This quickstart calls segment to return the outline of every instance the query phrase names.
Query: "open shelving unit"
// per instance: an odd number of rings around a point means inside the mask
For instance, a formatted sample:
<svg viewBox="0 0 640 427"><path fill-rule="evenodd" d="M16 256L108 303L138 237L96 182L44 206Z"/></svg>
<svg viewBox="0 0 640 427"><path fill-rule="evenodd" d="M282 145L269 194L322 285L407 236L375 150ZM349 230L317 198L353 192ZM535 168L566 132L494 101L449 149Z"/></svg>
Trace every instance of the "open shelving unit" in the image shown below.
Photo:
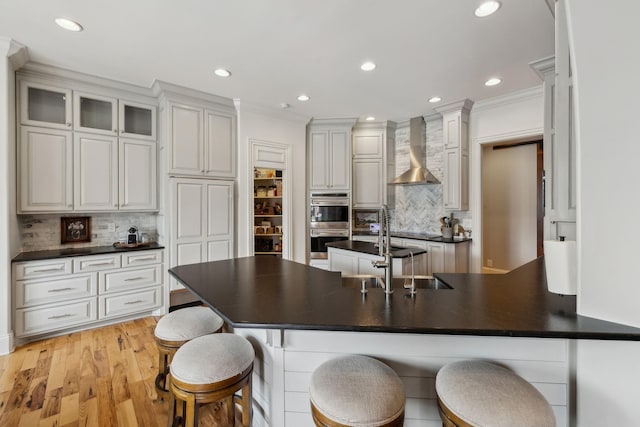
<svg viewBox="0 0 640 427"><path fill-rule="evenodd" d="M282 171L276 169L254 168L254 222L253 226L254 246L254 255L269 255L282 256L283 238L286 231L283 228L283 184Z"/></svg>

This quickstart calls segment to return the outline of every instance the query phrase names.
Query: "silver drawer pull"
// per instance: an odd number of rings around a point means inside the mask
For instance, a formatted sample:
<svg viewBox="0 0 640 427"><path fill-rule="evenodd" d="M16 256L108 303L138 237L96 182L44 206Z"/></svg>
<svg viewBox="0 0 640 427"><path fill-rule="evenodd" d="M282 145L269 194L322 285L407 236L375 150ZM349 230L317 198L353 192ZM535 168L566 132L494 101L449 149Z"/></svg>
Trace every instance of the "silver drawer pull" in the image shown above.
<svg viewBox="0 0 640 427"><path fill-rule="evenodd" d="M96 266L109 265L113 265L114 263L113 259L112 261L102 262L90 263L86 263L85 266Z"/></svg>
<svg viewBox="0 0 640 427"><path fill-rule="evenodd" d="M67 287L65 288L60 288L48 290L49 293L55 292L59 292L72 290L75 288Z"/></svg>
<svg viewBox="0 0 640 427"><path fill-rule="evenodd" d="M133 281L142 280L146 278L144 277L135 277L133 278L129 278L124 280L125 282L128 281Z"/></svg>
<svg viewBox="0 0 640 427"><path fill-rule="evenodd" d="M35 273L38 273L55 271L59 271L64 269L64 265L60 265L62 266L52 268L40 269L34 270L31 272Z"/></svg>
<svg viewBox="0 0 640 427"><path fill-rule="evenodd" d="M151 260L155 260L157 258L154 256L148 256L146 257L133 258L129 261L131 262L135 262Z"/></svg>
<svg viewBox="0 0 640 427"><path fill-rule="evenodd" d="M49 317L47 318L51 320L65 318L70 317L74 317L72 316L74 315L66 313L68 314L58 315Z"/></svg>
<svg viewBox="0 0 640 427"><path fill-rule="evenodd" d="M145 301L143 300L134 300L136 301L131 301L123 303L126 305L129 305L142 303Z"/></svg>

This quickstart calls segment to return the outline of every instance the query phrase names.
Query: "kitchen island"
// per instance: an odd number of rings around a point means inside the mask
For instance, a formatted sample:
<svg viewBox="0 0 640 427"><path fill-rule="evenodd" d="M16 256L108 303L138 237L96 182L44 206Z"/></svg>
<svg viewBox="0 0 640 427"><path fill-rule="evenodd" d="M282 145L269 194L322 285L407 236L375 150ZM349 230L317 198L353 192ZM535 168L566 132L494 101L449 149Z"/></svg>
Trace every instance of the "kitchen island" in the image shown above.
<svg viewBox="0 0 640 427"><path fill-rule="evenodd" d="M169 270L170 274L221 315L235 332L248 338L256 348L257 359L254 375L255 425L286 426L312 426L308 401L308 381L313 370L324 361L345 353L367 354L385 362L401 376L407 391L406 425L439 426L440 422L435 403L433 382L438 368L451 361L472 358L493 360L512 369L540 390L553 407L559 426L569 426L570 402L576 386L571 381L571 363L574 339L640 340L640 329L576 315L576 297L554 295L547 291L543 259L538 259L505 275L442 274L437 277L454 288L441 290L419 289L414 297L401 288L388 297L381 289L371 289L364 295L357 289L344 287L339 273L326 271L282 259L267 257L249 257L175 267Z"/></svg>

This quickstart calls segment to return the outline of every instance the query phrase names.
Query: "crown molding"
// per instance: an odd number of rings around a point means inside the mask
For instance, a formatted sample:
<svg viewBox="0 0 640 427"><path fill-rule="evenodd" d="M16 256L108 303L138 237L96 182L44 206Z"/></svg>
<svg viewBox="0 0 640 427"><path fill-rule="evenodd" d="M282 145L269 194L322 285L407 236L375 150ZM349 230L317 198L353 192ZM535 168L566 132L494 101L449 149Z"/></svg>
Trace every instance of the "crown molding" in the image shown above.
<svg viewBox="0 0 640 427"><path fill-rule="evenodd" d="M434 110L441 114L447 113L453 111L462 111L467 110L465 111L469 112L474 104L473 100L467 99L457 101L435 107L434 106Z"/></svg>
<svg viewBox="0 0 640 427"><path fill-rule="evenodd" d="M284 109L266 106L245 101L234 97L233 102L238 113L247 112L294 122L303 122L304 124L308 123L311 117L307 115L300 114L289 109Z"/></svg>
<svg viewBox="0 0 640 427"><path fill-rule="evenodd" d="M151 88L153 95L161 99L177 99L184 102L185 97L190 99L189 101L197 103L213 103L231 110L235 109L234 101L232 99L208 93L160 80L154 79Z"/></svg>
<svg viewBox="0 0 640 427"><path fill-rule="evenodd" d="M555 56L553 55L535 61L529 62L529 66L534 70L541 80L544 80L546 76L550 74L555 72Z"/></svg>
<svg viewBox="0 0 640 427"><path fill-rule="evenodd" d="M0 37L0 45L2 46L0 49L3 53L8 59L11 65L14 70L18 69L25 65L30 59L27 47L24 45L12 39L5 37Z"/></svg>
<svg viewBox="0 0 640 427"><path fill-rule="evenodd" d="M542 85L534 86L534 87L514 92L504 95L480 101L474 105L473 110L474 113L479 111L491 109L514 103L543 97L543 89Z"/></svg>
<svg viewBox="0 0 640 427"><path fill-rule="evenodd" d="M357 118L325 118L319 119L315 118L311 118L308 124L314 126L314 127L319 126L327 127L338 126L348 126L353 127L357 121Z"/></svg>

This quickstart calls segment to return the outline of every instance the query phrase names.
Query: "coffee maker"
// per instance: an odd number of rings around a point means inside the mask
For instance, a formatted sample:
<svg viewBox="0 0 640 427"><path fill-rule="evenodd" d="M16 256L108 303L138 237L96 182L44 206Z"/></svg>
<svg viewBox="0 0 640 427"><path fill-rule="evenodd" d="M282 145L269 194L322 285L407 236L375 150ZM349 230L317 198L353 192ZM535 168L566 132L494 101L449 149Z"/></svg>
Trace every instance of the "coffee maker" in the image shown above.
<svg viewBox="0 0 640 427"><path fill-rule="evenodd" d="M133 226L131 226L128 230L127 240L127 244L137 244L139 239L138 238L138 231L137 227Z"/></svg>

